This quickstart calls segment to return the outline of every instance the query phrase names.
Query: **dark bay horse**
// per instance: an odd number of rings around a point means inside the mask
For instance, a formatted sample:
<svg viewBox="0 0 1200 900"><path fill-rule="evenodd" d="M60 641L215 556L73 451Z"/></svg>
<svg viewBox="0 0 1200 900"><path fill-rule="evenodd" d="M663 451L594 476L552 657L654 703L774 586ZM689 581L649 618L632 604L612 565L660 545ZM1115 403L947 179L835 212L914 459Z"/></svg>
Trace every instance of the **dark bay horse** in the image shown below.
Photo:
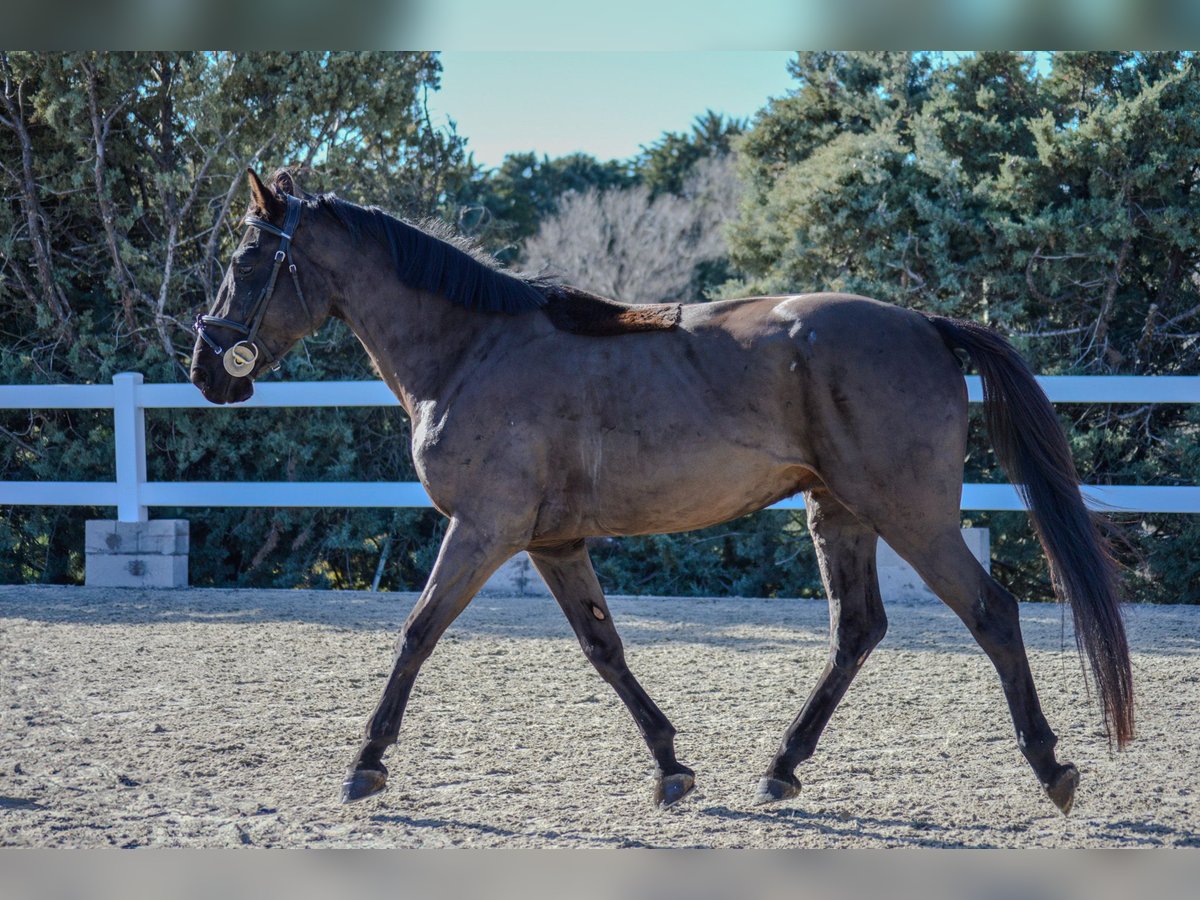
<svg viewBox="0 0 1200 900"><path fill-rule="evenodd" d="M248 224L209 316L199 316L191 378L210 402L231 403L250 397L255 378L331 315L350 325L412 421L412 454L420 480L449 524L426 587L399 635L392 672L343 786L344 802L371 796L386 787L385 751L396 739L415 677L442 634L496 568L525 548L570 622L588 659L628 707L657 764L656 803L669 806L693 789L694 773L675 758L672 725L632 674L585 546L586 537L686 531L728 520L802 491L832 615L828 663L759 782L758 802L796 796L796 765L810 756L841 697L887 629L874 563L877 536L886 539L963 621L998 671L1022 752L1052 801L1066 814L1073 803L1079 771L1055 758L1056 737L1042 714L1022 640L1016 600L976 562L961 538L959 505L967 434L967 396L956 349L968 352L983 377L988 428L1005 469L1027 497L1059 597L1071 604L1078 640L1090 661L1109 735L1122 746L1133 734L1131 673L1113 562L1095 521L1081 502L1075 470L1058 419L1022 359L989 329L839 293L760 297L683 306L629 307L550 282L511 274L461 243L329 195L309 197L282 171L265 184L251 171Z"/></svg>

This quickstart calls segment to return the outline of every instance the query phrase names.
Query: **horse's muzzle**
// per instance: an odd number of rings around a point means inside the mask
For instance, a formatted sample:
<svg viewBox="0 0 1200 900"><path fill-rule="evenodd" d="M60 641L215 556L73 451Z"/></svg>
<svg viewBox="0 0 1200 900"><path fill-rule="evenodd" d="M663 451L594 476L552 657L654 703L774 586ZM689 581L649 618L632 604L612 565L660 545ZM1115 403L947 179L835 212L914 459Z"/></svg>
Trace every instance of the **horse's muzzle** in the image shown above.
<svg viewBox="0 0 1200 900"><path fill-rule="evenodd" d="M254 390L253 380L249 377L231 377L223 370L214 373L206 366L199 364L193 366L190 372L190 379L208 401L215 404L225 404L241 402L250 398Z"/></svg>

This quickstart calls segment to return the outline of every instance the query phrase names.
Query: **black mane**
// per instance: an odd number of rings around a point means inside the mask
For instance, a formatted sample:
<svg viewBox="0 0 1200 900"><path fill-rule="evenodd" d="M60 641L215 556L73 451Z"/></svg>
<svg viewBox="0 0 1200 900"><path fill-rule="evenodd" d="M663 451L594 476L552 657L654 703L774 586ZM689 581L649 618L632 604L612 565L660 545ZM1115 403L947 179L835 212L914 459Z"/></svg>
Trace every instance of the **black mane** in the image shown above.
<svg viewBox="0 0 1200 900"><path fill-rule="evenodd" d="M357 239L369 238L389 250L398 278L407 286L441 295L452 302L474 311L519 314L543 307L560 289L552 279L503 271L497 261L470 241L454 234L450 227L435 220L422 222L419 226L402 221L375 207L362 207L325 193L309 203L330 213Z"/></svg>

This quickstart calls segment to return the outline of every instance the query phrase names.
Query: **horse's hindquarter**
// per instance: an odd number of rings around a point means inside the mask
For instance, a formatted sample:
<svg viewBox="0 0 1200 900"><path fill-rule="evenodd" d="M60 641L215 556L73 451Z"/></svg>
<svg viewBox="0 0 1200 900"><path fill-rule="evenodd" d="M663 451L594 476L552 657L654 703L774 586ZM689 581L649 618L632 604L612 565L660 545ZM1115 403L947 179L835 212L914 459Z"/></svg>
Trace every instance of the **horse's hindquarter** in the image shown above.
<svg viewBox="0 0 1200 900"><path fill-rule="evenodd" d="M580 337L543 329L490 356L446 405L437 439L423 448L431 495L447 495L441 508L495 507L514 519L530 516L534 541L555 541L596 534L628 534L690 530L741 515L817 484L824 457L847 440L836 420L846 417L846 397L861 394L860 362L844 357L855 341L835 333L837 300L761 298L687 307L682 327L673 331L608 338ZM810 320L818 331L814 338L804 329Z"/></svg>
<svg viewBox="0 0 1200 900"><path fill-rule="evenodd" d="M803 403L804 443L813 468L831 492L870 524L922 510L957 515L966 444L967 396L959 364L927 319L913 311L858 296L819 294L788 298L772 314L787 323L796 350L793 362Z"/></svg>

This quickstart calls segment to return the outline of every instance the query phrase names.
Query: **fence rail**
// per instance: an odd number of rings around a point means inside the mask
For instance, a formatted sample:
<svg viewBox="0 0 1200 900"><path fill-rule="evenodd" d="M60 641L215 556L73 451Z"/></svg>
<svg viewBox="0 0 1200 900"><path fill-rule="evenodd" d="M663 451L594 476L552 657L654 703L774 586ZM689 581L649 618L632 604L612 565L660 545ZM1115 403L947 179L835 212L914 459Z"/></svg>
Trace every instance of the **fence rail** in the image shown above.
<svg viewBox="0 0 1200 900"><path fill-rule="evenodd" d="M185 384L145 384L140 373L115 374L112 385L56 385L0 386L0 409L70 408L113 409L114 417L115 482L0 481L0 505L53 505L116 506L119 521L146 521L149 507L429 507L431 503L421 484L414 482L147 482L144 410L171 408L218 408L207 402L193 386ZM1052 401L1059 403L1185 404L1200 403L1200 376L1050 376L1037 379ZM253 398L232 408L399 406L398 401L381 381L264 383L257 386ZM1081 490L1090 506L1121 512L1200 513L1200 486L1086 485ZM1012 484L964 484L962 503L963 510L1020 510L1025 508ZM979 377L967 376L968 396L973 403L983 399ZM771 508L802 508L803 500L791 497Z"/></svg>

